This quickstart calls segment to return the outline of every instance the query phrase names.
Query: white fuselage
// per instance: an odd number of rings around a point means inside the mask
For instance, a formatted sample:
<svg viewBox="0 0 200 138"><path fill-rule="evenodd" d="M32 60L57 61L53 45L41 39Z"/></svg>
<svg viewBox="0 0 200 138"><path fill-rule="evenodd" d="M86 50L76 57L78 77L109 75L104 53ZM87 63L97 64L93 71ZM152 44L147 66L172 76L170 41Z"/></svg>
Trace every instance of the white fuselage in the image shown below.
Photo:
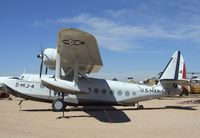
<svg viewBox="0 0 200 138"><path fill-rule="evenodd" d="M154 86L147 86L139 84L130 83L115 81L100 79L90 78L90 81L84 78L79 78L79 83L77 84L79 88L86 90L87 88L88 92L87 94L65 94L64 101L69 105L133 105L138 102L146 100L154 99L166 96L174 95L177 94L177 90L171 91L167 91L163 89L160 85ZM28 79L6 79L5 84L10 91L16 96L31 100L47 102L51 102L62 95L63 94L52 90L45 87L41 84L41 78L40 80L38 76L37 80L36 78L31 80L32 79L26 80Z"/></svg>

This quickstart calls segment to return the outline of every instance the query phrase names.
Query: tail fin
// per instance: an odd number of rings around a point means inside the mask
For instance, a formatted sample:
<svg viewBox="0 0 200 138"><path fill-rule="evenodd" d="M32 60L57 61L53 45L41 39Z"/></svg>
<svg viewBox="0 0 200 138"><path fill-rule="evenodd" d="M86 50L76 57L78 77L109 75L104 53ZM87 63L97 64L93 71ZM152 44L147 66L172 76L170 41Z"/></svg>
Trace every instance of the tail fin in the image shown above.
<svg viewBox="0 0 200 138"><path fill-rule="evenodd" d="M159 79L160 80L179 80L186 79L186 68L184 60L182 55L180 51L177 50L173 55L169 62L162 73Z"/></svg>
<svg viewBox="0 0 200 138"><path fill-rule="evenodd" d="M180 85L184 85L187 84L186 77L186 68L184 60L182 55L180 51L177 50L173 55L169 62L162 73L159 79L159 81L158 85L161 84L164 89L168 90L172 90L179 88L176 86Z"/></svg>

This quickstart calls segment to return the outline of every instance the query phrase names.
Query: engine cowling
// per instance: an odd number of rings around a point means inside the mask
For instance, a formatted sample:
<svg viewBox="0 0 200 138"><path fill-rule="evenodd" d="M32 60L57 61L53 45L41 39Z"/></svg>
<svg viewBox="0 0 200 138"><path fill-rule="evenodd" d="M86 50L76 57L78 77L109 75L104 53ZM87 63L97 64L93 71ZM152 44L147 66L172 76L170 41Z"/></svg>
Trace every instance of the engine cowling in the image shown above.
<svg viewBox="0 0 200 138"><path fill-rule="evenodd" d="M44 50L43 57L44 55L43 60L45 65L49 68L53 70L55 69L56 62L57 50L58 49L48 48Z"/></svg>

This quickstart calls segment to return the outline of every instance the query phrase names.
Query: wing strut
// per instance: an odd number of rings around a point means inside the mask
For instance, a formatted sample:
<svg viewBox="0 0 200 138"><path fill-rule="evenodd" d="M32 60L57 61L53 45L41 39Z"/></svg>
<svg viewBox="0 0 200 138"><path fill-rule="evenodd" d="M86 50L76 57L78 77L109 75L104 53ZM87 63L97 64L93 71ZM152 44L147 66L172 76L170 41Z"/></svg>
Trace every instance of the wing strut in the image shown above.
<svg viewBox="0 0 200 138"><path fill-rule="evenodd" d="M78 84L79 70L79 63L77 57L74 65L74 76L73 81L77 84Z"/></svg>
<svg viewBox="0 0 200 138"><path fill-rule="evenodd" d="M61 77L61 57L59 52L57 52L56 61L55 77L55 79L60 79ZM74 72L73 77L73 83L74 81L77 85L78 82L79 74L79 63L77 57L74 65L73 68L72 68Z"/></svg>
<svg viewBox="0 0 200 138"><path fill-rule="evenodd" d="M55 79L60 79L61 75L61 59L60 54L61 53L57 52L56 60L56 64L55 75Z"/></svg>

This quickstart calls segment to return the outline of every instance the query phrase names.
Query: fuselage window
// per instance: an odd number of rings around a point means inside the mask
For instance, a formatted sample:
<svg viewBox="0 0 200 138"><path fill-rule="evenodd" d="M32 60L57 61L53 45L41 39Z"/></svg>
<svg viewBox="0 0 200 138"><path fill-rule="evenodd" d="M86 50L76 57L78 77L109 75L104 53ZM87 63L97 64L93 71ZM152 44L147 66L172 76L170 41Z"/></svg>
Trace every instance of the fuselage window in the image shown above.
<svg viewBox="0 0 200 138"><path fill-rule="evenodd" d="M144 92L144 89L141 88L140 91L143 92Z"/></svg>
<svg viewBox="0 0 200 138"><path fill-rule="evenodd" d="M148 89L146 87L145 92L148 92Z"/></svg>
<svg viewBox="0 0 200 138"><path fill-rule="evenodd" d="M133 92L132 95L135 96L136 94L136 92Z"/></svg>
<svg viewBox="0 0 200 138"><path fill-rule="evenodd" d="M106 89L102 89L101 93L102 91L102 94L106 94L107 90L106 92Z"/></svg>
<svg viewBox="0 0 200 138"><path fill-rule="evenodd" d="M129 90L128 92L127 90L125 93L126 96L129 96L130 94Z"/></svg>
<svg viewBox="0 0 200 138"><path fill-rule="evenodd" d="M43 89L44 87L45 86L41 84L40 87L41 88Z"/></svg>
<svg viewBox="0 0 200 138"><path fill-rule="evenodd" d="M119 97L120 96L122 95L122 91L120 89L118 92Z"/></svg>
<svg viewBox="0 0 200 138"><path fill-rule="evenodd" d="M99 91L98 87L97 89L96 87L94 90L94 93L98 93Z"/></svg>

